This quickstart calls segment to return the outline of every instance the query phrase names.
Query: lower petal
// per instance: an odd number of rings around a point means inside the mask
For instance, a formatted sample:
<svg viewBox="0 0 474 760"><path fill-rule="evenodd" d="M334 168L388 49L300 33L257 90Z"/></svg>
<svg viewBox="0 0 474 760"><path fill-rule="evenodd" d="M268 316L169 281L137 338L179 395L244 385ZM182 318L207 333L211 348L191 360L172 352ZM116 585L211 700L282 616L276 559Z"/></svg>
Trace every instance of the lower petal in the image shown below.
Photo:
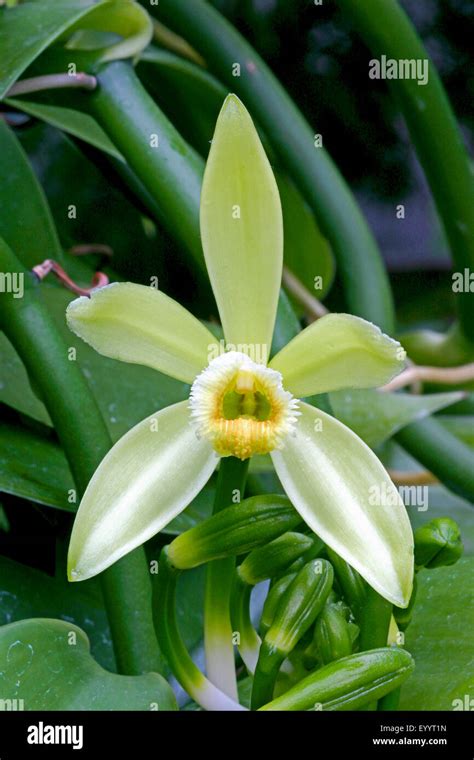
<svg viewBox="0 0 474 760"><path fill-rule="evenodd" d="M406 607L411 593L413 573L413 535L405 506L382 464L371 450L348 428L329 415L304 403L300 404L301 415L294 436L287 436L283 450L271 453L275 468L289 498L309 527L325 542L359 572L376 591L397 606Z"/></svg>
<svg viewBox="0 0 474 760"><path fill-rule="evenodd" d="M139 423L116 443L98 467L87 488L79 508L73 528L69 550L68 571L70 580L84 580L99 573L157 533L188 505L209 479L218 461L215 452L206 440L198 440L189 420L188 402L185 401L166 408Z"/></svg>

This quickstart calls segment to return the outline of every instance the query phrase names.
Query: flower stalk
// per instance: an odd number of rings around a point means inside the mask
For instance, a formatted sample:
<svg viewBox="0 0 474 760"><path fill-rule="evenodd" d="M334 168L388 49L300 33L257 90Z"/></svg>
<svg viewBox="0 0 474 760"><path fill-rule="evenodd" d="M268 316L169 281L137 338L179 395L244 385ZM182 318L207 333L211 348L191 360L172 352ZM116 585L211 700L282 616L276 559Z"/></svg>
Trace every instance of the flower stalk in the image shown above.
<svg viewBox="0 0 474 760"><path fill-rule="evenodd" d="M207 674L211 682L218 687L233 700L238 701L233 642L233 634L230 615L230 606L235 564L235 557L226 557L209 563L207 570L204 611L204 641L206 657ZM216 514L244 496L249 460L242 461L234 457L222 458L219 469L213 512Z"/></svg>
<svg viewBox="0 0 474 760"><path fill-rule="evenodd" d="M193 662L184 644L177 624L175 600L176 592L176 586L180 571L174 568L168 557L167 546L160 555L158 580L155 586L153 600L153 615L157 636L161 649L165 655L174 675L193 700L205 709L214 711L227 710L244 710L237 699L233 700L225 693L221 691L203 675Z"/></svg>

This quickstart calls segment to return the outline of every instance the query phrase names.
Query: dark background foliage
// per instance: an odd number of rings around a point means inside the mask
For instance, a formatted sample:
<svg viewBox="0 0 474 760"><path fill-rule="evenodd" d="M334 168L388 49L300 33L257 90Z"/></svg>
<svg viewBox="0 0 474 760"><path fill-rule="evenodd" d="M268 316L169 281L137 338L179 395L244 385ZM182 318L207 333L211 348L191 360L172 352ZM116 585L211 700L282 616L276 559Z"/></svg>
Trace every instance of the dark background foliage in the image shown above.
<svg viewBox="0 0 474 760"><path fill-rule="evenodd" d="M369 80L367 75L370 52L347 24L335 2L324 0L322 5L316 7L311 0L213 0L213 4L231 20L265 59L285 86L315 129L323 135L324 144L355 191L375 233L385 257L394 272L422 269L432 272L432 282L437 283L435 272L449 267L447 247L436 218L424 178L415 157L403 122L386 82ZM472 147L474 119L474 79L468 75L473 67L474 2L470 0L400 0L416 28L445 85L468 145ZM399 202L406 205L406 218L402 223L396 219L394 209Z"/></svg>

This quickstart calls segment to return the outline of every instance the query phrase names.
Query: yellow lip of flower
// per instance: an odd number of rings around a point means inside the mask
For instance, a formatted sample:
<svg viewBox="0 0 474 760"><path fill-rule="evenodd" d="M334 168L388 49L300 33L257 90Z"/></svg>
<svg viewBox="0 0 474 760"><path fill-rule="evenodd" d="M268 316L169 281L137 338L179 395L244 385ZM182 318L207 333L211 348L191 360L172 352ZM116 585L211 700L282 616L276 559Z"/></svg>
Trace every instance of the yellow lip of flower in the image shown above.
<svg viewBox="0 0 474 760"><path fill-rule="evenodd" d="M281 374L253 361L245 354L232 350L214 359L204 371L199 374L192 386L190 397L191 418L195 425L198 435L207 438L220 456L235 456L243 460L255 454L266 454L283 447L285 437L294 431L298 414L298 401L283 387Z"/></svg>

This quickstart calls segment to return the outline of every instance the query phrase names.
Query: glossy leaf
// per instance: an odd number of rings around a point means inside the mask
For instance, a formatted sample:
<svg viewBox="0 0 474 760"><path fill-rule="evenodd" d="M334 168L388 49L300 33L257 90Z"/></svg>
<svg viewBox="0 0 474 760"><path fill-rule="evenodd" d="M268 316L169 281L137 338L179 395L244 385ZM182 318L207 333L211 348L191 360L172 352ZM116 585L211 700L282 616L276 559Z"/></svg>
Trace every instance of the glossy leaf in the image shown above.
<svg viewBox="0 0 474 760"><path fill-rule="evenodd" d="M63 262L63 254L44 193L17 138L4 121L0 119L0 171L2 178L0 190L0 234L16 254L23 264L29 268L40 263L48 257Z"/></svg>
<svg viewBox="0 0 474 760"><path fill-rule="evenodd" d="M17 353L4 334L0 331L0 401L44 424L51 424L49 415L43 404L32 390L26 371Z"/></svg>
<svg viewBox="0 0 474 760"><path fill-rule="evenodd" d="M423 418L459 401L463 396L462 392L453 392L422 395L382 392L372 389L359 389L357 390L340 390L329 394L331 406L335 416L342 422L349 427L372 448L378 446L405 426L415 421Z"/></svg>
<svg viewBox="0 0 474 760"><path fill-rule="evenodd" d="M16 98L7 98L6 103L21 111L41 120L103 151L118 160L124 160L120 153L93 117L85 113L66 107Z"/></svg>
<svg viewBox="0 0 474 760"><path fill-rule="evenodd" d="M369 388L384 384L401 371L404 365L405 353L399 343L381 332L379 328L367 321L351 315L332 313L319 319L301 332L271 360L270 367L282 373L285 387L297 397L304 397L348 387L355 388Z"/></svg>
<svg viewBox="0 0 474 760"><path fill-rule="evenodd" d="M69 492L75 492L75 486L64 454L59 446L52 439L22 427L10 425L0 422L0 491L39 503L69 511L76 511L77 504L68 501Z"/></svg>
<svg viewBox="0 0 474 760"><path fill-rule="evenodd" d="M263 346L269 353L273 331L281 278L283 250L283 234L281 206L274 176L250 116L241 101L233 95L229 95L222 108L217 124L204 176L201 199L201 234L207 268L219 310L226 341L237 346Z"/></svg>
<svg viewBox="0 0 474 760"><path fill-rule="evenodd" d="M91 656L89 641L85 633L75 625L59 620L39 618L9 624L0 628L0 691L3 699L24 700L24 710L130 710L140 711L158 709L163 711L176 709L175 697L171 688L163 677L155 673L138 676L124 676L110 673L102 668Z"/></svg>
<svg viewBox="0 0 474 760"><path fill-rule="evenodd" d="M104 0L98 3L93 0L31 0L14 8L0 10L0 47L2 51L2 74L0 78L0 99L4 97L10 87L42 52L64 35L80 28L90 28L123 34L125 38L111 46L102 54L102 60L131 57L145 47L150 38L151 26L147 15L138 5L127 0Z"/></svg>
<svg viewBox="0 0 474 760"><path fill-rule="evenodd" d="M59 562L56 577L52 577L43 572L16 562L6 557L0 557L0 626L31 617L48 617L61 618L82 628L90 639L92 654L102 666L113 671L115 666L111 637L99 582L93 579L82 584L70 584L67 580L64 565Z"/></svg>
<svg viewBox="0 0 474 760"><path fill-rule="evenodd" d="M33 2L24 3L12 9L0 9L0 46L2 50L2 75L0 79L0 99L4 96L10 87L36 58L66 30L77 20L91 10L83 0L33 0ZM42 33L37 34L40 28Z"/></svg>
<svg viewBox="0 0 474 760"><path fill-rule="evenodd" d="M474 587L472 581L474 570L474 558L464 558L452 567L445 567L421 572L418 576L418 593L412 621L406 632L406 647L412 654L416 662L415 670L403 689L400 706L401 710L472 710L472 698L474 694L474 640L472 636L472 612L474 608Z"/></svg>
<svg viewBox="0 0 474 760"><path fill-rule="evenodd" d="M272 458L278 475L291 502L311 529L330 547L357 570L377 592L397 606L406 607L410 598L413 573L413 537L405 507L383 466L372 451L351 431L332 417L302 402L295 437L289 435L282 450L272 452Z"/></svg>

